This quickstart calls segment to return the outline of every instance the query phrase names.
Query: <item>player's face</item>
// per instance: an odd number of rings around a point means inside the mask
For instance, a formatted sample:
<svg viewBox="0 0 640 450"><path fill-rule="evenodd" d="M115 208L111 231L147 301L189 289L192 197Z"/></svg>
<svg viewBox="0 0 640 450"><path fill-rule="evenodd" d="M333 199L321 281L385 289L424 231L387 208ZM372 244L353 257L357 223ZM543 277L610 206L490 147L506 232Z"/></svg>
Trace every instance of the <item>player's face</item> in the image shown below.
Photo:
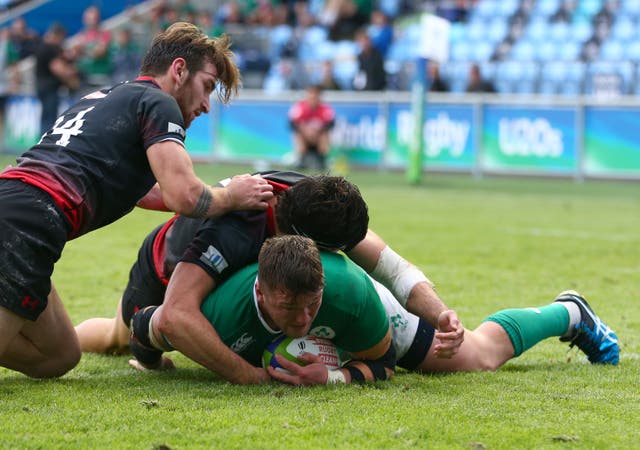
<svg viewBox="0 0 640 450"><path fill-rule="evenodd" d="M185 127L188 128L196 117L203 113L208 113L210 109L210 97L215 87L216 77L216 70L214 65L210 63L205 63L203 69L192 74L190 74L185 83L178 88L175 97L181 110L185 123Z"/></svg>
<svg viewBox="0 0 640 450"><path fill-rule="evenodd" d="M270 325L280 330L289 337L301 337L307 335L322 303L322 289L314 293L310 293L294 296L287 292L278 289L270 290L258 291L258 297L263 314Z"/></svg>

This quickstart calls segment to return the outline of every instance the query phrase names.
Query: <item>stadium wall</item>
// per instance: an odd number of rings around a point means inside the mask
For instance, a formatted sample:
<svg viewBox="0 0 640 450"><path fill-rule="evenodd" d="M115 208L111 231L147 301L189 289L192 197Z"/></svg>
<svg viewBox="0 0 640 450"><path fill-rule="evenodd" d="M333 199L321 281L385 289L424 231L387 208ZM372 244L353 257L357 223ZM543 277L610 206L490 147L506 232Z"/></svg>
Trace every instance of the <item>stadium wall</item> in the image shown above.
<svg viewBox="0 0 640 450"><path fill-rule="evenodd" d="M498 95L467 95L429 94L425 105L424 138L424 170L462 172L478 175L487 174L529 175L586 178L640 179L640 135L636 128L640 120L640 100L624 97L602 100L592 98L506 97ZM214 103L212 113L198 118L188 131L187 146L194 159L209 161L248 162L267 164L291 164L293 160L287 110L301 93L286 93L275 97L245 90L230 107ZM332 155L345 157L350 165L384 169L405 169L408 158L408 149L413 127L410 94L402 92L368 93L327 93L324 98L336 108L337 118L332 134ZM38 140L39 103L33 96L9 98L5 120L4 149L12 153L20 153Z"/></svg>

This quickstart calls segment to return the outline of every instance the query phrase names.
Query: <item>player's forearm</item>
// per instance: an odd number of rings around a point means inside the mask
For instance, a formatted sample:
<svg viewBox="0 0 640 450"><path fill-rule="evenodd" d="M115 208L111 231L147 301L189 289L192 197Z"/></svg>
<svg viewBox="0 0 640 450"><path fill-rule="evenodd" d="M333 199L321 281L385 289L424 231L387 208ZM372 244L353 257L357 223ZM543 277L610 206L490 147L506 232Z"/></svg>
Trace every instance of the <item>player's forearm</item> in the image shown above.
<svg viewBox="0 0 640 450"><path fill-rule="evenodd" d="M449 309L446 305L440 298L430 283L426 282L419 282L412 289L408 298L405 306L408 311L422 318L435 328L438 328L438 318L441 313Z"/></svg>
<svg viewBox="0 0 640 450"><path fill-rule="evenodd" d="M170 318L164 317L158 322L158 328L177 350L196 362L234 384L251 384L264 382L255 376L256 369L224 344L215 330L207 320L198 312L197 316L193 314L172 314Z"/></svg>

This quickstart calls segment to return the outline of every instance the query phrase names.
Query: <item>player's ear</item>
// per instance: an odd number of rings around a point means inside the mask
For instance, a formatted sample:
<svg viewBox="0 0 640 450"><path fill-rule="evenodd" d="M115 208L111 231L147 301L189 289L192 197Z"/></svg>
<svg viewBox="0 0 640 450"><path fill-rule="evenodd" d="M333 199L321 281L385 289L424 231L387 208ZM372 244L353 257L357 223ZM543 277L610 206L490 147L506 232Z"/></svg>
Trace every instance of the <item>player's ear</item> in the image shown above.
<svg viewBox="0 0 640 450"><path fill-rule="evenodd" d="M256 279L255 286L256 296L259 303L263 303L264 301L264 295L260 287L260 282L257 280Z"/></svg>
<svg viewBox="0 0 640 450"><path fill-rule="evenodd" d="M182 58L176 58L173 62L171 66L172 77L174 78L176 84L179 86L183 85L187 78L189 73L187 67L186 61Z"/></svg>

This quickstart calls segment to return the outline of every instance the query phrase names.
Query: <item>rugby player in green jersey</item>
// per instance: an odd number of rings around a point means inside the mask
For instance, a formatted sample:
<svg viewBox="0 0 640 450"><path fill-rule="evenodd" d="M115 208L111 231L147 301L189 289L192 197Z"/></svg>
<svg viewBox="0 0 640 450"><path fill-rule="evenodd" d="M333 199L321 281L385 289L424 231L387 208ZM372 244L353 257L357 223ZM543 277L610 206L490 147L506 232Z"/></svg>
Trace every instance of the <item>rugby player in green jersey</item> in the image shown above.
<svg viewBox="0 0 640 450"><path fill-rule="evenodd" d="M268 367L269 376L282 382L304 385L386 379L393 373L395 364L405 369L429 373L483 370L496 370L509 360L520 355L546 338L557 337L579 347L593 364L619 364L619 347L616 335L594 312L583 297L575 291L566 291L560 294L552 304L533 308L506 309L490 315L477 329L467 331L467 337L456 354L449 358L438 358L435 351L439 343L437 331L422 319L407 312L384 286L371 279L360 269L343 256L332 253L322 253L320 265L315 247L307 238L289 235L266 240L260 253L259 266L251 265L236 273L205 299L201 308L203 314L219 334L220 338L238 357L254 366L259 366L264 348L277 336L283 333L291 337L314 335L332 340L336 346L354 355L354 359L341 369L329 371L317 356L307 355L300 359L310 365L300 366L279 356L277 361L290 373L283 373ZM140 362L132 360L132 366L137 367L173 368L172 362L157 352L149 352L143 347L132 347ZM150 321L152 342L157 349L172 350L171 345L156 328L152 316ZM133 330L139 334L147 330Z"/></svg>
<svg viewBox="0 0 640 450"><path fill-rule="evenodd" d="M331 382L343 382L385 380L393 375L396 362L387 315L372 281L365 272L342 255L326 252L320 254L312 239L295 235L271 237L263 244L257 265L251 265L234 274L204 300L201 309L223 341L237 356L255 366L260 366L263 350L276 337L283 333L291 337L316 335L332 341L336 346L350 354L352 359L342 368L329 372L318 356L305 354L301 359L309 364L303 367L278 356L279 363L291 373L284 373L268 367L269 376L280 381L297 385L325 384ZM170 345L156 329L152 317L150 322L152 342L156 347L171 350ZM136 351L133 346L135 355L147 366L157 366L158 361L147 360L149 353ZM152 353L154 358L161 358L157 353ZM171 364L165 357L164 364Z"/></svg>

